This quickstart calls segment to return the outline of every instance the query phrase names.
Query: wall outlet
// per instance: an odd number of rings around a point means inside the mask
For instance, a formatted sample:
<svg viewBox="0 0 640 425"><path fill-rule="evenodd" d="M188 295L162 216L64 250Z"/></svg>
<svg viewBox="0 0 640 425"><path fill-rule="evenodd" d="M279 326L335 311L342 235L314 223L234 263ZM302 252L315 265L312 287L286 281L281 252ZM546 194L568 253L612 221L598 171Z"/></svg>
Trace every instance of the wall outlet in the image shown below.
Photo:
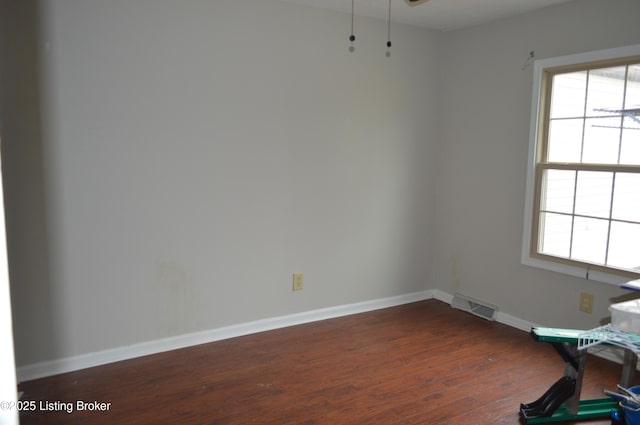
<svg viewBox="0 0 640 425"><path fill-rule="evenodd" d="M292 286L293 291L303 290L304 286L304 274L302 273L293 273L293 288Z"/></svg>
<svg viewBox="0 0 640 425"><path fill-rule="evenodd" d="M582 312L586 313L591 314L593 310L593 306L594 298L593 294L582 292L580 295L580 305L579 310Z"/></svg>

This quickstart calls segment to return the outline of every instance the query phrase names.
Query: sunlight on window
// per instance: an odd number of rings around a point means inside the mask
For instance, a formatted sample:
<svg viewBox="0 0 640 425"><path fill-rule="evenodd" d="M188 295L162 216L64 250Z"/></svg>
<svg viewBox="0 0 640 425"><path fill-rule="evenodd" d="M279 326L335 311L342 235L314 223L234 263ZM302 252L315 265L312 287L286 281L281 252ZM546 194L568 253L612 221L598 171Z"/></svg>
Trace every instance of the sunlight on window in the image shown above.
<svg viewBox="0 0 640 425"><path fill-rule="evenodd" d="M640 164L640 64L626 65L555 74L550 81L552 85L548 109L548 128L545 156L539 164L542 168L538 185L540 192L538 220L538 249L540 253L586 263L630 270L640 270L640 167L634 167Z"/></svg>

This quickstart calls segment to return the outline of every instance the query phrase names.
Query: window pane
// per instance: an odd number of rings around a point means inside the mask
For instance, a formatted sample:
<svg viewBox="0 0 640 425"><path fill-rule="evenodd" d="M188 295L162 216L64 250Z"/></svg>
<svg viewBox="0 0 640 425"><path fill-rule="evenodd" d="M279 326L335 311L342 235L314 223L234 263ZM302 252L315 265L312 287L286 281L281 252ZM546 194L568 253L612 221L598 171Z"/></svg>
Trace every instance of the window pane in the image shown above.
<svg viewBox="0 0 640 425"><path fill-rule="evenodd" d="M585 261L598 264L604 264L608 230L608 220L595 219L579 217L575 217L574 222L572 248L571 256L573 259Z"/></svg>
<svg viewBox="0 0 640 425"><path fill-rule="evenodd" d="M613 172L607 172L579 171L577 181L575 208L576 214L598 217L608 218L610 214L612 184Z"/></svg>
<svg viewBox="0 0 640 425"><path fill-rule="evenodd" d="M640 164L640 115L636 115L635 117L625 116L623 123L622 142L621 146L620 163L623 164L631 164L636 165Z"/></svg>
<svg viewBox="0 0 640 425"><path fill-rule="evenodd" d="M627 84L627 88L625 104L625 109L635 109L640 108L640 64L636 64L634 65L630 65L628 69Z"/></svg>
<svg viewBox="0 0 640 425"><path fill-rule="evenodd" d="M539 123L548 132L541 135L539 164L544 164L536 182L540 204L538 214L536 245L539 253L574 260L582 263L603 265L620 269L640 269L640 64L607 65L600 61L597 69L587 69L594 64L584 65L586 70L552 75L552 80L547 80L552 86L544 111L549 115L541 117L547 121Z"/></svg>
<svg viewBox="0 0 640 425"><path fill-rule="evenodd" d="M550 118L580 117L584 116L584 105L586 94L586 89L587 71L581 71L573 73L554 75L552 85L553 83Z"/></svg>
<svg viewBox="0 0 640 425"><path fill-rule="evenodd" d="M564 119L562 120L554 120L550 121L548 151L548 162L580 162L582 146L583 119Z"/></svg>
<svg viewBox="0 0 640 425"><path fill-rule="evenodd" d="M548 213L541 213L540 218L540 244L539 249L541 253L564 257L569 257L570 252L571 234L571 226L572 218L571 216Z"/></svg>
<svg viewBox="0 0 640 425"><path fill-rule="evenodd" d="M640 175L628 173L618 173L616 176L613 205L612 216L615 219L640 222Z"/></svg>
<svg viewBox="0 0 640 425"><path fill-rule="evenodd" d="M573 213L573 202L575 187L575 180L576 172L565 170L546 170L545 177L545 185L546 191L543 201L542 199L543 210L555 212Z"/></svg>
<svg viewBox="0 0 640 425"><path fill-rule="evenodd" d="M633 224L617 222L611 222L611 232L609 246L608 265L629 269L640 269L640 224Z"/></svg>
<svg viewBox="0 0 640 425"><path fill-rule="evenodd" d="M585 132L582 162L589 163L618 164L618 153L620 142L620 116L608 118L591 118L586 120L585 127Z"/></svg>
<svg viewBox="0 0 640 425"><path fill-rule="evenodd" d="M626 66L598 69L589 71L589 75L587 99L587 116L598 116L611 111L622 109L623 105L624 91L626 71Z"/></svg>
<svg viewBox="0 0 640 425"><path fill-rule="evenodd" d="M621 157L620 162L624 164L640 164L640 64L635 64L628 67L626 94L625 97L625 110L623 125Z"/></svg>

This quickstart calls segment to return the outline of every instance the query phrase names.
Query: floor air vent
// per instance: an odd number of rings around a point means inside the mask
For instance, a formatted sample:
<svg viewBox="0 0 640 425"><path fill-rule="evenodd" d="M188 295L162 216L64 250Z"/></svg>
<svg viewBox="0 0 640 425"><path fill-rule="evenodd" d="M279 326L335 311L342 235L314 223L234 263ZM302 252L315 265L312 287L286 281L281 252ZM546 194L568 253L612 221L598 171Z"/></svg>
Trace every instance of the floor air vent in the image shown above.
<svg viewBox="0 0 640 425"><path fill-rule="evenodd" d="M469 312L477 316L490 320L495 320L495 315L498 309L494 306L481 302L459 294L455 294L451 302L451 306L454 308Z"/></svg>

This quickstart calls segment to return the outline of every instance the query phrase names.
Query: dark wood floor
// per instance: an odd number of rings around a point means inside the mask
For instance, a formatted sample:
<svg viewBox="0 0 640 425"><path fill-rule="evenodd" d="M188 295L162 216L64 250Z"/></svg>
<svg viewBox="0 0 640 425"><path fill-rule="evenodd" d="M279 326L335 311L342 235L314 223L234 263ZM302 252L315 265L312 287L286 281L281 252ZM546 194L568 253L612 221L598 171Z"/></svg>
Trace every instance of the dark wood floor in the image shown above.
<svg viewBox="0 0 640 425"><path fill-rule="evenodd" d="M22 424L338 424L436 424L477 425L520 424L518 412L520 402L533 402L563 375L564 363L548 344L534 342L527 333L456 310L435 299L382 310L256 334L116 363L19 384L25 400L74 403L74 412L22 412ZM589 356L583 388L583 398L602 398L602 388L616 389L622 368L617 364ZM75 411L77 400L110 403L108 411ZM610 424L600 419L589 424Z"/></svg>

